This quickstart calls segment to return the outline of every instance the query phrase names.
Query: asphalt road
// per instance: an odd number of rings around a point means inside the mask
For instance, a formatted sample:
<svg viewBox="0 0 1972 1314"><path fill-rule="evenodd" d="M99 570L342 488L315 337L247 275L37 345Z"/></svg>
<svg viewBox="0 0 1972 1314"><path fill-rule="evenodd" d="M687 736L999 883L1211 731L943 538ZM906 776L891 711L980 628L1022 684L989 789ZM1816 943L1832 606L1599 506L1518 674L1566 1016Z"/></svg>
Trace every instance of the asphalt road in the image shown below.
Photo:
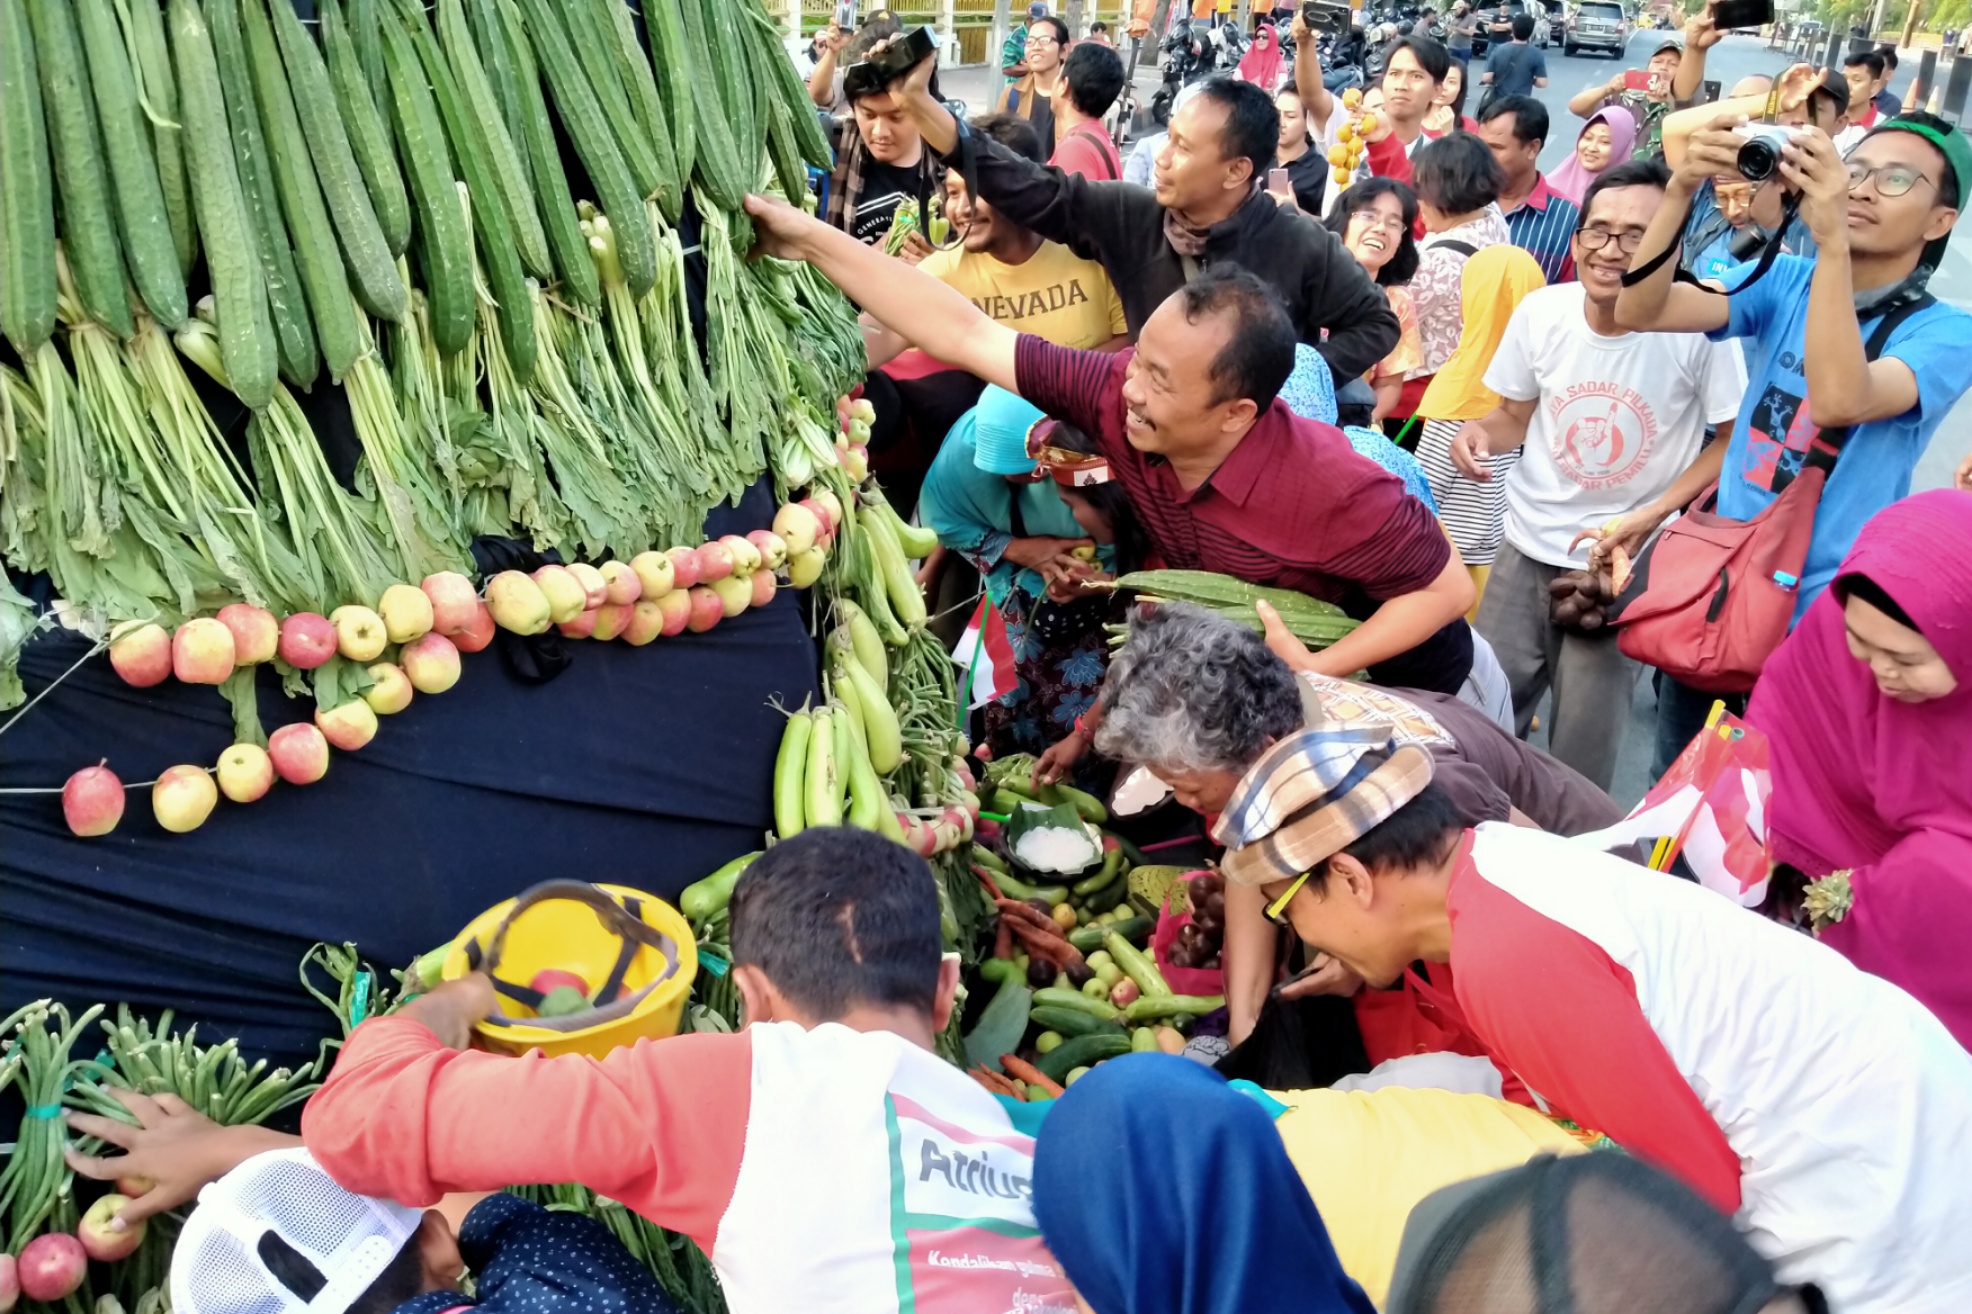
<svg viewBox="0 0 1972 1314"><path fill-rule="evenodd" d="M1544 170L1567 159L1581 122L1568 111L1567 100L1585 87L1606 82L1623 66L1642 67L1650 52L1670 33L1645 31L1634 34L1624 60L1589 54L1566 57L1558 44L1546 51L1550 85L1536 93L1550 110L1553 137L1540 157ZM1656 705L1650 679L1640 679L1623 730L1623 743L1611 792L1619 802L1628 807L1640 799L1652 780L1648 774L1654 747ZM1915 475L1914 491L1947 485L1959 461L1972 449L1972 399L1963 399L1942 424ZM1778 74L1790 60L1753 36L1729 36L1708 53L1708 76L1728 88L1740 78L1756 73ZM1952 247L1931 288L1937 296L1972 311L1972 232ZM990 102L998 84L986 69L959 69L946 76L947 93L967 98L975 112ZM1154 66L1139 67L1137 83L1145 100L1158 82ZM1903 92L1915 70L1915 59L1907 61L1893 88ZM1545 738L1537 729L1532 740L1541 744ZM1476 93L1467 102L1477 104Z"/></svg>

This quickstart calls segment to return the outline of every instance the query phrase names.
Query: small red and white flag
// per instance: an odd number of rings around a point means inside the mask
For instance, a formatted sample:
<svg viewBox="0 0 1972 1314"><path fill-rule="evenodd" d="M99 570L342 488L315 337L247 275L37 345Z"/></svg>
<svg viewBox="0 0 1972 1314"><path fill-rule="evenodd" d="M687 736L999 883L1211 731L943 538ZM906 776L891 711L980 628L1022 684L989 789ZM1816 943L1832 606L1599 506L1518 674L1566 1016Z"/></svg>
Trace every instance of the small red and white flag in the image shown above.
<svg viewBox="0 0 1972 1314"><path fill-rule="evenodd" d="M950 659L961 668L960 691L969 709L977 709L1013 691L1018 682L1013 651L1004 617L983 594L971 620L955 646Z"/></svg>
<svg viewBox="0 0 1972 1314"><path fill-rule="evenodd" d="M1636 841L1653 842L1651 866L1663 871L1681 853L1699 884L1753 909L1766 899L1769 871L1765 850L1767 812L1772 789L1769 743L1760 731L1716 709L1713 721L1691 743L1624 821L1578 840L1605 849Z"/></svg>

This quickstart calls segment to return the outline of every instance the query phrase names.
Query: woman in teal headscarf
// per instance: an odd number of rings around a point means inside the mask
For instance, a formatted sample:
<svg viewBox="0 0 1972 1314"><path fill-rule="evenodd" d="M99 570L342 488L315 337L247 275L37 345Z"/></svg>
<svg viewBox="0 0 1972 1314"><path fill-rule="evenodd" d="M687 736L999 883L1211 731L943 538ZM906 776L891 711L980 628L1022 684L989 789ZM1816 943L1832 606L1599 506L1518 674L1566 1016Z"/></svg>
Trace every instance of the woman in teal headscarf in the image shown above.
<svg viewBox="0 0 1972 1314"><path fill-rule="evenodd" d="M1076 719L1092 705L1106 667L1107 648L1102 627L1067 623L1084 609L1071 601L1075 583L1114 567L1108 531L1093 536L1078 520L1055 479L1028 454L1028 436L1046 417L1030 403L996 386L988 386L977 405L950 429L920 493L919 515L944 547L963 556L980 572L988 598L1004 618L1020 679L1015 688L985 709L986 742L993 754L1041 753L1070 732ZM1080 436L1058 431L1049 443L1081 447Z"/></svg>

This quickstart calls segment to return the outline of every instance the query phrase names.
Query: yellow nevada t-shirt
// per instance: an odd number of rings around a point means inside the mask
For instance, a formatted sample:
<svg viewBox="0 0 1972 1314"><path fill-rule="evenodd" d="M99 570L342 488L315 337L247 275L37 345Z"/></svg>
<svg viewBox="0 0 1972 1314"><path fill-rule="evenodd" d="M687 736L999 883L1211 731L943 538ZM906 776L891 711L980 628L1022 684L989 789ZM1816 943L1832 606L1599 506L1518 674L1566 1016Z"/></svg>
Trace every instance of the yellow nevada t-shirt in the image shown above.
<svg viewBox="0 0 1972 1314"><path fill-rule="evenodd" d="M1128 331L1123 306L1102 266L1094 261L1081 259L1060 243L1045 242L1027 262L1011 266L989 254L957 248L935 252L922 261L918 268L957 289L992 319L1019 332L1034 334L1060 346L1090 350Z"/></svg>

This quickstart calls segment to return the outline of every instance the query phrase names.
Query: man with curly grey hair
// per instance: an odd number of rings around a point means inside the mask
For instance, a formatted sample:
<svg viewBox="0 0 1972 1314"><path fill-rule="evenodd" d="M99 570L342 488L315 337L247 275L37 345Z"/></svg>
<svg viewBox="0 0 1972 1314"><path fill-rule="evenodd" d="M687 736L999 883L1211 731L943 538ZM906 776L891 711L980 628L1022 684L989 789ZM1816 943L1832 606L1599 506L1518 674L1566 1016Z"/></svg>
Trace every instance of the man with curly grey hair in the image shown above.
<svg viewBox="0 0 1972 1314"><path fill-rule="evenodd" d="M1179 803L1209 817L1222 810L1237 784L1271 746L1311 725L1375 721L1388 725L1395 741L1420 746L1434 758L1434 780L1466 825L1505 819L1571 836L1613 825L1623 814L1613 800L1579 773L1509 735L1486 715L1452 695L1417 689L1393 690L1290 669L1259 635L1204 608L1167 602L1133 613L1128 640L1113 658L1098 701L1097 751L1127 765L1144 765L1169 785ZM1274 978L1273 933L1249 891L1228 885L1224 961L1233 1041L1250 1031ZM1357 980L1331 972L1310 978L1294 994L1354 990Z"/></svg>

